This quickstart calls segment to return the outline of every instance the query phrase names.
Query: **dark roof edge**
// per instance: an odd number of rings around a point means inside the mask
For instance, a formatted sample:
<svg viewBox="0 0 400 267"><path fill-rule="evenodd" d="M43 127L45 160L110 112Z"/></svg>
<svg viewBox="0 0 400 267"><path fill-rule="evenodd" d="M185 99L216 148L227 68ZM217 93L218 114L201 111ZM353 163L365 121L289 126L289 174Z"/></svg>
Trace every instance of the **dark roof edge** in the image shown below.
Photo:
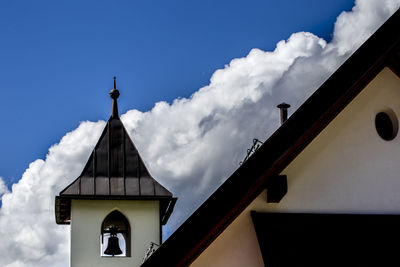
<svg viewBox="0 0 400 267"><path fill-rule="evenodd" d="M176 197L172 197L168 203L167 204L167 208L166 206L165 211L161 219L161 224L164 225L167 223L174 209L177 199Z"/></svg>
<svg viewBox="0 0 400 267"><path fill-rule="evenodd" d="M142 266L188 266L262 191L269 177L280 173L336 116L385 66L390 55L399 50L400 40L400 32L397 27L400 23L400 11L398 10L343 64L335 72L262 146L217 189L152 255Z"/></svg>
<svg viewBox="0 0 400 267"><path fill-rule="evenodd" d="M167 196L147 195L134 196L124 195L63 195L61 196L56 196L62 199L70 199L83 200L87 199L94 200L156 200L170 199L174 198L171 196Z"/></svg>

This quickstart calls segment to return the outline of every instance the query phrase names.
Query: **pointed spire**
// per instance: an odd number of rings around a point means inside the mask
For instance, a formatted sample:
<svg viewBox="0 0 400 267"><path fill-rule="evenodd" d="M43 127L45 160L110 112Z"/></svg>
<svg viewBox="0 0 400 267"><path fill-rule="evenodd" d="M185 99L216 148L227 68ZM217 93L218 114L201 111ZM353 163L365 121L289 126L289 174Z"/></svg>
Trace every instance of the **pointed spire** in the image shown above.
<svg viewBox="0 0 400 267"><path fill-rule="evenodd" d="M110 96L113 100L112 104L111 117L113 118L117 118L119 117L118 110L117 98L118 98L120 94L118 90L116 88L116 78L114 75L114 86L112 90L109 92Z"/></svg>

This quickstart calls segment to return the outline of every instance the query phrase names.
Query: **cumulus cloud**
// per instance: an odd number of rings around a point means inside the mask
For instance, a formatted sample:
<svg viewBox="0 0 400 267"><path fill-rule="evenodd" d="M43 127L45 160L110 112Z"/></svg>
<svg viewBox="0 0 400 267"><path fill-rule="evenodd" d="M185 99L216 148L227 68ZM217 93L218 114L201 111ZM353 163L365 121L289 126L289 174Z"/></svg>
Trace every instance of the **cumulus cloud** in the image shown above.
<svg viewBox="0 0 400 267"><path fill-rule="evenodd" d="M78 128L64 136L58 144L51 147L45 160L39 159L31 163L17 184L13 184L11 192L6 192L2 197L2 206L0 210L0 234L2 238L0 245L0 266L68 266L69 242L68 227L55 225L54 204L55 195L71 182L72 178L79 175L105 124L104 122L82 122Z"/></svg>
<svg viewBox="0 0 400 267"><path fill-rule="evenodd" d="M342 12L337 19L335 26L332 45L338 49L339 56L355 50L358 47L388 18L388 14L392 14L394 10L399 9L399 1L395 0L385 0L381 1L375 0L356 0L355 5L351 12Z"/></svg>
<svg viewBox="0 0 400 267"><path fill-rule="evenodd" d="M179 226L202 201L208 196L237 168L253 138L264 140L279 126L279 114L275 106L282 101L292 104L294 110L363 42L400 6L400 0L359 0L351 12L344 12L337 18L332 41L328 43L312 33L301 32L292 34L288 40L280 41L273 52L253 48L246 57L234 59L222 69L215 71L210 80L210 84L200 89L189 98L178 98L171 104L164 102L156 103L152 110L145 112L131 110L120 116L153 176L180 198L165 232L170 233ZM1 253L0 266L68 266L69 244L69 227L54 224L54 196L79 175L104 127L105 122L82 122L78 128L64 136L59 143L51 147L45 160L33 161L10 193L0 178L0 195L3 194L0 212L0 250L8 253Z"/></svg>
<svg viewBox="0 0 400 267"><path fill-rule="evenodd" d="M9 192L7 185L5 183L3 178L1 176L0 179L0 197L6 193L10 193Z"/></svg>

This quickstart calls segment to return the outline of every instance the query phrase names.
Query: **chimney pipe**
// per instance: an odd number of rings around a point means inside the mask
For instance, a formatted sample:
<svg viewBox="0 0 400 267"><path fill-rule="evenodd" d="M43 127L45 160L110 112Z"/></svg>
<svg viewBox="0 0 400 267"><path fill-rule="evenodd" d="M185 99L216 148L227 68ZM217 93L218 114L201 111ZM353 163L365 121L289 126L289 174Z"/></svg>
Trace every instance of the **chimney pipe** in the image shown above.
<svg viewBox="0 0 400 267"><path fill-rule="evenodd" d="M287 120L288 116L288 112L287 110L290 106L290 105L284 102L276 106L280 109L280 115L281 125Z"/></svg>

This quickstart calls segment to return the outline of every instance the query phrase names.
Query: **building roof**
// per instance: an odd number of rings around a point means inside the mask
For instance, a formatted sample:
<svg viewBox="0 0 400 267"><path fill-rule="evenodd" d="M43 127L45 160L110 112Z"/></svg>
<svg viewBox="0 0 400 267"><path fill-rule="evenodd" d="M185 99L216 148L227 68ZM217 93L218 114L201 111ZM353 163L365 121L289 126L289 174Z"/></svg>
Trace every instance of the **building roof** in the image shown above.
<svg viewBox="0 0 400 267"><path fill-rule="evenodd" d="M364 88L384 67L388 67L399 76L400 72L400 32L398 28L400 24L400 9L386 22L332 75L321 86L312 96L307 99L301 107L273 133L269 139L223 183L163 244L142 266L185 266L193 262L196 258L266 187L268 181L275 177L325 128Z"/></svg>
<svg viewBox="0 0 400 267"><path fill-rule="evenodd" d="M80 176L63 190L56 199L56 223L69 223L70 215L70 199L119 199L152 200L157 199L161 200L162 215L164 215L163 223L165 223L171 213L176 200L172 197L172 193L165 188L154 179L147 169L138 151L130 138L119 117L118 112L117 99L119 96L119 92L115 87L115 77L114 80L114 89L111 90L110 95L113 100L111 115Z"/></svg>

